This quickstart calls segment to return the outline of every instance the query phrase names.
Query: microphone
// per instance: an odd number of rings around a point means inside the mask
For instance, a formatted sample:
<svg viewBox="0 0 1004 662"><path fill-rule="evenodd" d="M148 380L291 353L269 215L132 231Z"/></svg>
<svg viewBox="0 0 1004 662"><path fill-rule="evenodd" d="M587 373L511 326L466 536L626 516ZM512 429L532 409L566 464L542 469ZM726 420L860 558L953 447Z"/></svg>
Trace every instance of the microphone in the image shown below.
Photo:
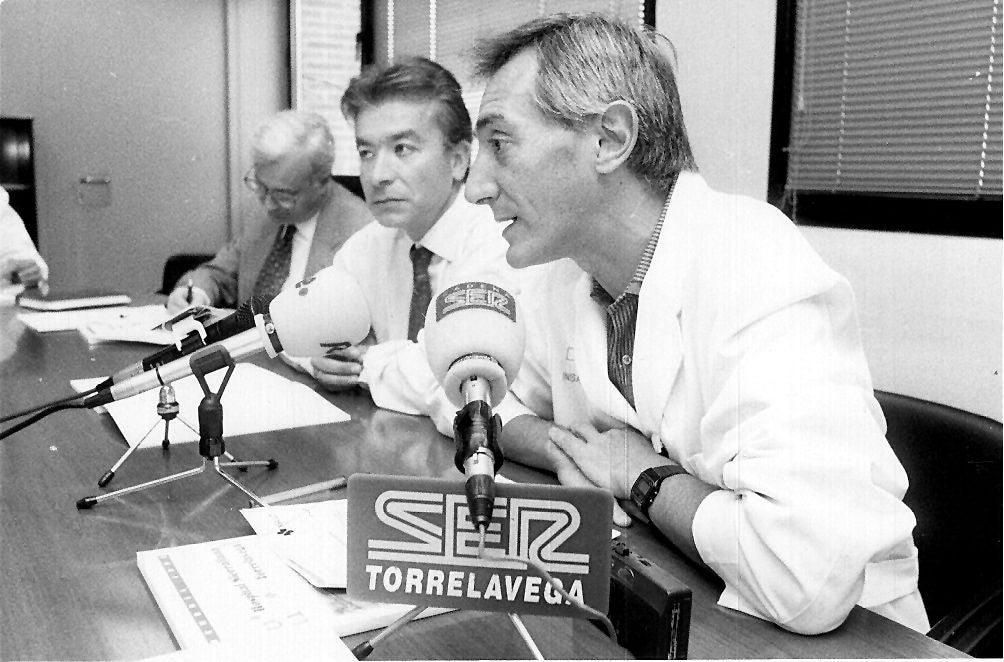
<svg viewBox="0 0 1004 662"><path fill-rule="evenodd" d="M429 364L446 395L459 409L454 421L454 437L456 446L455 465L466 477L465 488L471 519L476 529L489 526L495 497L495 475L502 466L503 455L498 443L501 432L501 418L492 412L492 404L501 401L519 370L524 350L525 330L513 295L497 285L484 282L463 282L444 289L431 303L426 316L424 342Z"/></svg>
<svg viewBox="0 0 1004 662"><path fill-rule="evenodd" d="M198 363L205 374L224 366L227 355L235 362L264 350L271 359L283 351L294 356L321 356L334 349L340 349L364 340L370 329L369 309L359 285L350 274L336 267L327 267L314 275L281 292L260 312L253 315L253 327L195 351L188 357L176 359L102 389L84 399L82 406L91 408L127 398L193 374L192 366Z"/></svg>
<svg viewBox="0 0 1004 662"><path fill-rule="evenodd" d="M266 307L268 302L258 296L252 296L231 314L206 327L202 331L194 330L174 344L165 346L141 360L116 372L98 385L98 390L106 388L159 366L188 355L201 348L226 339L244 331L255 327L254 315Z"/></svg>

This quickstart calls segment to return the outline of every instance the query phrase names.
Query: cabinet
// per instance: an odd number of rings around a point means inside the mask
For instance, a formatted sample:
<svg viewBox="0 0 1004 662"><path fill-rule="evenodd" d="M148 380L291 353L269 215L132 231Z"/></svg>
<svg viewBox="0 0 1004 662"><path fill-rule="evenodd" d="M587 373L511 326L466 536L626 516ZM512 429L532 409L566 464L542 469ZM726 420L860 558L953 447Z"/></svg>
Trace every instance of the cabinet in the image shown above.
<svg viewBox="0 0 1004 662"><path fill-rule="evenodd" d="M20 215L32 240L38 245L37 207L34 166L34 152L32 118L20 118L0 117L0 184L9 193L11 207Z"/></svg>

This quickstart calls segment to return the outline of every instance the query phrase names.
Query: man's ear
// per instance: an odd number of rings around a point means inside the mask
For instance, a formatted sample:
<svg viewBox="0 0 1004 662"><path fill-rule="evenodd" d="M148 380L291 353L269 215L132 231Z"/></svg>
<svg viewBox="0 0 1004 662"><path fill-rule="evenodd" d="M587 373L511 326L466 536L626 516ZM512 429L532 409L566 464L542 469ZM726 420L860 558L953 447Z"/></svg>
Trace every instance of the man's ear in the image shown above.
<svg viewBox="0 0 1004 662"><path fill-rule="evenodd" d="M611 173L625 163L633 151L638 137L638 119L637 112L631 104L621 99L610 103L597 119L598 143L597 142L596 167L598 173L605 174Z"/></svg>
<svg viewBox="0 0 1004 662"><path fill-rule="evenodd" d="M470 141L461 141L455 144L447 146L449 154L452 178L456 182L460 182L464 181L469 170L471 162L472 152L472 146Z"/></svg>

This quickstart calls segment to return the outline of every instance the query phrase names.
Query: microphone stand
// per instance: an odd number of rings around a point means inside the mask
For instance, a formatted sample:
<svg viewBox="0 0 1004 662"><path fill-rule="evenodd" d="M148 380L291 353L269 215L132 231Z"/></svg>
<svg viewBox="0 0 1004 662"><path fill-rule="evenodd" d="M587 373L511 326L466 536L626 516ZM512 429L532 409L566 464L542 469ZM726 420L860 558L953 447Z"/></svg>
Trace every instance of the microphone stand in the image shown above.
<svg viewBox="0 0 1004 662"><path fill-rule="evenodd" d="M192 370L205 394L198 408L200 442L199 451L202 458L201 465L195 468L150 481L100 495L83 497L76 502L78 510L89 509L106 500L200 474L211 464L218 475L259 505L266 506L262 499L246 488L224 471L223 467L231 467L243 470L256 466L267 467L270 471L278 466L276 459L220 462L220 456L229 456L226 452L223 436L223 411L220 399L235 366L233 359L225 347L213 345L193 354L190 360ZM228 368L217 392L212 391L206 381L205 375L223 367Z"/></svg>
<svg viewBox="0 0 1004 662"><path fill-rule="evenodd" d="M163 420L164 428L164 436L160 446L166 451L170 448L169 429L170 421L176 418L193 432L199 434L198 430L192 427L189 423L179 416L179 405L175 398L174 388L169 384L164 384L160 389L156 410L159 417ZM102 476L98 481L98 487L106 487L116 475L116 473L132 454L136 450L144 443L157 426L159 422L155 422L137 444L129 447L117 461ZM232 462L237 460L230 452L224 452L224 456ZM247 471L246 466L238 469L243 472Z"/></svg>
<svg viewBox="0 0 1004 662"><path fill-rule="evenodd" d="M504 461L499 441L502 426L499 416L492 413L490 387L484 378L473 376L464 379L460 386L466 405L457 412L454 420L455 466L468 477L465 483L469 514L472 524L481 533L481 544L479 548L483 550L485 533L491 519L495 495L494 478ZM418 616L425 608L420 605L415 607L369 640L362 642L351 650L358 661L367 658L378 643ZM544 659L518 613L509 612L508 616L536 660Z"/></svg>

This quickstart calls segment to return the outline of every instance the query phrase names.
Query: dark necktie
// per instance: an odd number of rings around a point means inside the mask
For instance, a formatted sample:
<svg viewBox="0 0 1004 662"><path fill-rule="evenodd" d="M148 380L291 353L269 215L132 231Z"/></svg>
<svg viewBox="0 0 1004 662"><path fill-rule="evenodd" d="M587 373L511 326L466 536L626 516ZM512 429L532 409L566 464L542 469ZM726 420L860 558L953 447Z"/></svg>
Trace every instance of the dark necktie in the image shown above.
<svg viewBox="0 0 1004 662"><path fill-rule="evenodd" d="M278 231L276 238L257 278L254 287L253 294L269 301L276 296L289 276L293 237L297 228L293 225L285 225Z"/></svg>
<svg viewBox="0 0 1004 662"><path fill-rule="evenodd" d="M416 340L419 331L424 327L426 311L431 301L431 287L428 269L433 253L424 247L414 244L410 250L410 255L413 265L413 289L409 314L408 339L412 341Z"/></svg>

